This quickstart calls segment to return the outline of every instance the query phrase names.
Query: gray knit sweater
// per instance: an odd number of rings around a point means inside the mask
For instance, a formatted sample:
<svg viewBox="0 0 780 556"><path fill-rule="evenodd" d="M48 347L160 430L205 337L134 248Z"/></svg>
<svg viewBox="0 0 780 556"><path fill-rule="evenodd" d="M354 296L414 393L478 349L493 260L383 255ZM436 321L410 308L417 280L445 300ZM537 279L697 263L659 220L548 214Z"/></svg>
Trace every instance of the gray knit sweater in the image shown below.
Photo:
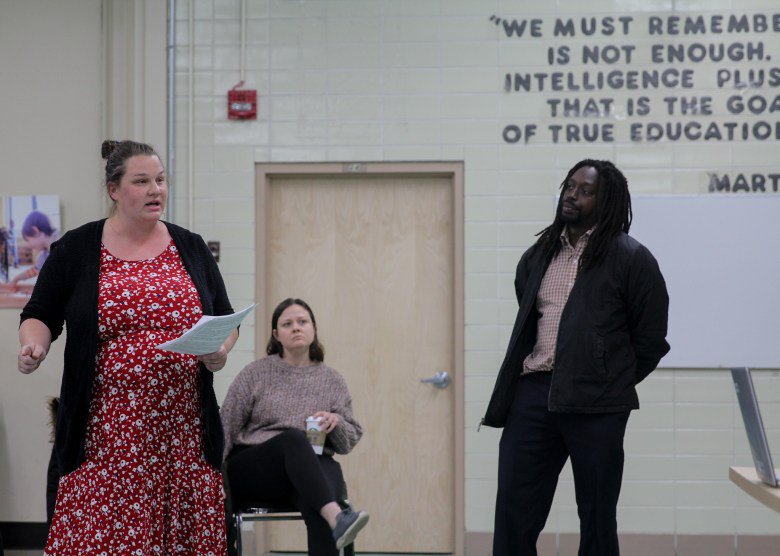
<svg viewBox="0 0 780 556"><path fill-rule="evenodd" d="M306 367L297 367L287 364L276 354L250 363L238 375L230 387L220 411L225 437L225 458L236 445L258 445L288 429L305 430L305 419L320 410L338 414L341 418L337 426L327 436L324 452L346 454L353 448L362 436L362 428L352 414L351 399L345 380L337 371L321 363Z"/></svg>

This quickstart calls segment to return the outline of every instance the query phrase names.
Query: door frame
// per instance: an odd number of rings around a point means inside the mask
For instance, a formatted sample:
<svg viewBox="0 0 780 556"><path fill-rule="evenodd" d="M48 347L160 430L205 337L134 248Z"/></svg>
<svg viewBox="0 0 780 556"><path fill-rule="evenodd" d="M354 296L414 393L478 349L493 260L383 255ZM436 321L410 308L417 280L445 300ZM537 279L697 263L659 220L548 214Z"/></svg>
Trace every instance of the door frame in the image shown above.
<svg viewBox="0 0 780 556"><path fill-rule="evenodd" d="M453 515L454 551L455 556L464 556L465 528L465 455L464 332L465 328L464 299L464 163L460 162L332 162L328 163L255 163L255 197L256 201L255 238L256 262L255 273L256 283L255 298L257 305L255 325L255 354L257 358L265 356L265 344L269 334L267 319L267 281L265 271L267 267L270 212L270 187L272 179L303 176L310 177L320 176L329 178L360 175L375 177L389 176L448 177L453 191L452 225L453 269L453 358L454 364L452 385L454 398L453 456L454 460L453 489L455 504Z"/></svg>

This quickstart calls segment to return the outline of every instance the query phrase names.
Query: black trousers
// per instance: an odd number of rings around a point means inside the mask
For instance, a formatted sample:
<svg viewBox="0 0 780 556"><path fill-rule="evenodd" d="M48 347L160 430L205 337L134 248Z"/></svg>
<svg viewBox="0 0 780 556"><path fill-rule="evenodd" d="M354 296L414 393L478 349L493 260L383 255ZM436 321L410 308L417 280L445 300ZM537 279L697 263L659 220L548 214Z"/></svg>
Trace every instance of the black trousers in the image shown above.
<svg viewBox="0 0 780 556"><path fill-rule="evenodd" d="M550 372L539 372L520 377L512 407L500 441L498 479L493 556L537 556L536 543L548 517L560 472L567 459L571 457L580 526L580 544L578 556L619 556L617 531L616 508L621 486L624 461L623 442L629 412L590 414L551 413L547 408L551 376Z"/></svg>
<svg viewBox="0 0 780 556"><path fill-rule="evenodd" d="M340 465L329 455L316 456L303 430L288 430L259 445L251 446L240 446L233 450L227 459L227 474L233 508L251 505L263 505L279 507L293 506L300 511L306 524L309 554L313 556L334 556L338 554L330 527L320 513L321 508L328 503L338 501L342 493L344 481ZM237 532L228 520L228 545L232 546Z"/></svg>

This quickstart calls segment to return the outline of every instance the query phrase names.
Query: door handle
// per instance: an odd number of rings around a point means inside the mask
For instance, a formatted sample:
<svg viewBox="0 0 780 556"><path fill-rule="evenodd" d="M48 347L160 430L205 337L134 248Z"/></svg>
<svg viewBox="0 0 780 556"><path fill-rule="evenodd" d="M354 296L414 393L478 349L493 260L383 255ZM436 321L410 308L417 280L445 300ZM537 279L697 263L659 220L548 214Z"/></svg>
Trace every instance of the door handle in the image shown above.
<svg viewBox="0 0 780 556"><path fill-rule="evenodd" d="M420 382L425 383L431 384L437 388L442 389L447 388L450 384L452 379L449 374L445 371L435 373L433 377L421 379Z"/></svg>

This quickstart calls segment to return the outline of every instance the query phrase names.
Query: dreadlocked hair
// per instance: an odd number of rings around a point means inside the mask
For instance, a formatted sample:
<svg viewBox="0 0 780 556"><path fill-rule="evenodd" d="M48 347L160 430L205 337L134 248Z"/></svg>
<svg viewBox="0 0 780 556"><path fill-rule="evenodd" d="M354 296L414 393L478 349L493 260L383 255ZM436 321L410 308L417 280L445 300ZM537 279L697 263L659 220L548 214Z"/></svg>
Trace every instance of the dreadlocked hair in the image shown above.
<svg viewBox="0 0 780 556"><path fill-rule="evenodd" d="M571 168L561 185L555 219L552 224L538 233L539 238L535 244L546 253L549 261L561 250L560 236L565 228L566 224L561 217L563 198L567 183L573 174L582 167L592 167L597 171L598 177L597 210L598 222L582 255L581 268L584 270L593 266L602 258L609 248L612 239L622 232L628 233L632 220L631 200L626 178L610 161L586 159L579 162Z"/></svg>

